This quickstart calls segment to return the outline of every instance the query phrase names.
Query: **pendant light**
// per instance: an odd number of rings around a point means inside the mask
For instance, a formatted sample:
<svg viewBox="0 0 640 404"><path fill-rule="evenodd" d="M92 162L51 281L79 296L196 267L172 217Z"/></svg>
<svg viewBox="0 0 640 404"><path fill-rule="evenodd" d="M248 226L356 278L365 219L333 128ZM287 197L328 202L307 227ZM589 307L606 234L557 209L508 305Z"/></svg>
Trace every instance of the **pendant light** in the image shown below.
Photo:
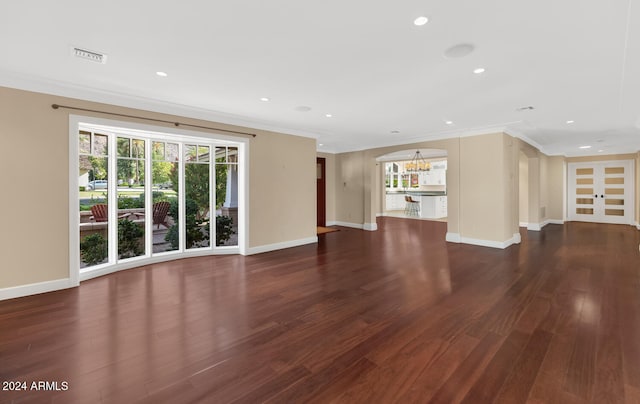
<svg viewBox="0 0 640 404"><path fill-rule="evenodd" d="M431 167L430 163L426 161L419 150L417 150L412 159L409 163L405 164L405 170L408 172L413 172L430 171Z"/></svg>

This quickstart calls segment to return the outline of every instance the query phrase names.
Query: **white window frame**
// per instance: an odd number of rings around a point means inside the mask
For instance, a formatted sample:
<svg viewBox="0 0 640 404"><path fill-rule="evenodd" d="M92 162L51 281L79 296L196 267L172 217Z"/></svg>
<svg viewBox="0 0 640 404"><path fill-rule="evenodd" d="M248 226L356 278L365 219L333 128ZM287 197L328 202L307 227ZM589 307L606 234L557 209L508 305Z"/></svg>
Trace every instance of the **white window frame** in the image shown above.
<svg viewBox="0 0 640 404"><path fill-rule="evenodd" d="M73 285L77 285L81 281L135 267L187 257L228 254L248 255L248 237L249 233L248 210L249 191L248 184L250 139L217 133L211 133L172 128L71 114L69 120L69 276ZM184 242L184 228L180 228L180 245L178 250L152 254L148 234L152 234L151 211L148 207L152 205L152 180L145 180L146 199L145 204L145 233L146 241L145 255L80 269L79 229L80 221L78 210L79 189L78 178L79 166L78 131L84 127L114 135L110 137L109 172L109 205L117 204L117 178L113 174L117 157L116 139L118 135L144 138L148 145L145 149L145 170L151 174L151 142L155 140L180 143L180 155L183 159L183 143L207 144L214 152L216 146L238 147L238 246L215 246L215 210L211 212L210 237L209 247L185 249ZM111 225L109 229L109 249L115 251L114 234L117 240L117 226ZM179 189L184 190L184 161L180 161ZM215 159L212 153L209 161L210 177L215 182ZM215 184L211 185L210 201L215 207ZM184 199L182 202L180 212L180 223L184 223ZM115 216L115 212L110 210L110 216ZM110 258L115 253L110 250ZM109 223L117 223L111 219Z"/></svg>

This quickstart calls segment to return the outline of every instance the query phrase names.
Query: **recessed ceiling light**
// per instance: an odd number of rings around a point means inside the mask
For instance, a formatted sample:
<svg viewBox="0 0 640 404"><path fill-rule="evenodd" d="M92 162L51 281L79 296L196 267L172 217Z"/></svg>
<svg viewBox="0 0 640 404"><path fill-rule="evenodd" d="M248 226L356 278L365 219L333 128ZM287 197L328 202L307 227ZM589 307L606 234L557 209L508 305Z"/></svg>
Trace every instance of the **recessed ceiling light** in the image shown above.
<svg viewBox="0 0 640 404"><path fill-rule="evenodd" d="M583 146L578 147L581 149L589 149L593 146L587 145Z"/></svg>
<svg viewBox="0 0 640 404"><path fill-rule="evenodd" d="M448 120L444 122L448 125L452 125L453 123L453 121Z"/></svg>
<svg viewBox="0 0 640 404"><path fill-rule="evenodd" d="M602 150L598 150L599 153L604 152L604 150L600 149Z"/></svg>
<svg viewBox="0 0 640 404"><path fill-rule="evenodd" d="M330 118L334 115L331 114L325 114L325 117Z"/></svg>
<svg viewBox="0 0 640 404"><path fill-rule="evenodd" d="M311 110L311 107L307 106L298 106L294 108L294 109L299 112L307 112Z"/></svg>
<svg viewBox="0 0 640 404"><path fill-rule="evenodd" d="M267 102L271 101L270 100L270 98L266 97L262 97L261 96L260 101Z"/></svg>
<svg viewBox="0 0 640 404"><path fill-rule="evenodd" d="M468 55L474 51L475 47L473 44L466 43L462 43L453 46L445 50L444 55L447 58L459 58L464 57Z"/></svg>
<svg viewBox="0 0 640 404"><path fill-rule="evenodd" d="M475 74L481 74L485 72L485 68L480 67L473 70L474 75Z"/></svg>
<svg viewBox="0 0 640 404"><path fill-rule="evenodd" d="M426 24L428 22L428 18L424 16L420 16L414 20L414 25L418 26L422 26Z"/></svg>
<svg viewBox="0 0 640 404"><path fill-rule="evenodd" d="M325 144L320 143L319 146L323 146Z"/></svg>
<svg viewBox="0 0 640 404"><path fill-rule="evenodd" d="M567 120L566 123L568 124L572 124L576 121L572 120Z"/></svg>
<svg viewBox="0 0 640 404"><path fill-rule="evenodd" d="M169 75L165 72L161 71L157 71L156 74L157 75L161 77L166 77Z"/></svg>
<svg viewBox="0 0 640 404"><path fill-rule="evenodd" d="M536 109L532 106L525 106L517 108L516 107L516 111L520 112L529 110L533 110Z"/></svg>

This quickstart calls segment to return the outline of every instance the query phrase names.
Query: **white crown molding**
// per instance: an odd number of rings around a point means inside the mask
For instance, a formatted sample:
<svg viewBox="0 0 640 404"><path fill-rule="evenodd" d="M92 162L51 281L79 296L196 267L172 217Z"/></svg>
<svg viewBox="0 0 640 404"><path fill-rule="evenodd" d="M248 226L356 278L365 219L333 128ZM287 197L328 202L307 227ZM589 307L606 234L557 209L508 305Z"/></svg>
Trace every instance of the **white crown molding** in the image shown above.
<svg viewBox="0 0 640 404"><path fill-rule="evenodd" d="M545 148L541 145L527 136L521 132L512 128L505 128L504 133L521 140L548 156L551 156Z"/></svg>
<svg viewBox="0 0 640 404"><path fill-rule="evenodd" d="M393 141L378 142L361 146L354 148L346 148L338 149L335 154L345 153L359 151L388 147L407 145L418 143L456 138L470 137L498 133L505 133L506 129L506 125L518 123L521 121L514 121L499 124L468 128L455 129L435 132L430 134L426 134L403 138Z"/></svg>
<svg viewBox="0 0 640 404"><path fill-rule="evenodd" d="M274 123L245 117L229 113L210 110L174 103L83 86L57 80L45 79L0 69L0 86L63 97L71 98L148 111L225 124L239 126L251 129L256 129L316 139L324 134L305 130L284 127Z"/></svg>

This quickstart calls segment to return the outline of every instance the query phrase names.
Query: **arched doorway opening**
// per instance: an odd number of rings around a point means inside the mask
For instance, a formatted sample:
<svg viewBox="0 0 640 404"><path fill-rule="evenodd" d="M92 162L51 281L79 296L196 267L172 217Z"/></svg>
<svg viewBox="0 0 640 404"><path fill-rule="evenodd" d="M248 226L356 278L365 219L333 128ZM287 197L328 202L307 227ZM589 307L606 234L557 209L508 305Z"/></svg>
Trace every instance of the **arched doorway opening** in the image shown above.
<svg viewBox="0 0 640 404"><path fill-rule="evenodd" d="M383 216L389 216L416 219L447 221L447 151L442 149L419 148L402 150L382 155L376 158L379 167L380 179L380 210Z"/></svg>

